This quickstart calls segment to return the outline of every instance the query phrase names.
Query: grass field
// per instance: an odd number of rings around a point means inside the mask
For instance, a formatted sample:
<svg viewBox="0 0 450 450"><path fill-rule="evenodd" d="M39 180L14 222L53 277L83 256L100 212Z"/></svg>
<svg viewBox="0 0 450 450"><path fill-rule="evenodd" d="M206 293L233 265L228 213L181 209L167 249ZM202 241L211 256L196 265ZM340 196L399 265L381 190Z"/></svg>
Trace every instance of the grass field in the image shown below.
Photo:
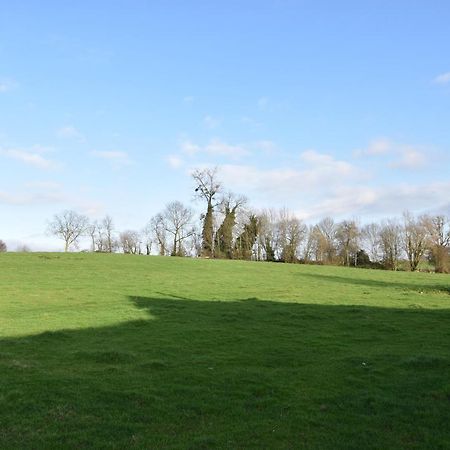
<svg viewBox="0 0 450 450"><path fill-rule="evenodd" d="M399 273L330 267L96 254L13 254L0 254L0 449L107 448L186 449L331 449L450 448L450 276L420 273Z"/></svg>

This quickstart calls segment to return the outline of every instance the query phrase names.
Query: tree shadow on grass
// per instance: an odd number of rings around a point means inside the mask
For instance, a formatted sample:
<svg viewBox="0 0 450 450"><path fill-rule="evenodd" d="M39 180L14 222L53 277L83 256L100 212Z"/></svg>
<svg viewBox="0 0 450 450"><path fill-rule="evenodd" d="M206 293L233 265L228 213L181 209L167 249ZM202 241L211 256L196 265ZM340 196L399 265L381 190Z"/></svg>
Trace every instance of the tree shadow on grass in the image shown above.
<svg viewBox="0 0 450 450"><path fill-rule="evenodd" d="M202 448L388 448L414 447L443 448L450 438L447 426L450 420L450 362L449 335L450 311L389 309L367 307L294 304L249 299L232 302L190 300L175 298L149 298L137 296L129 299L134 306L149 311L149 319L129 322L110 327L42 333L33 337L0 339L0 448L165 448L169 449Z"/></svg>
<svg viewBox="0 0 450 450"><path fill-rule="evenodd" d="M301 276L323 281L326 282L330 281L331 282L350 285L364 286L378 288L391 288L421 292L442 292L450 295L450 276L448 279L448 285L440 284L432 284L416 282L416 283L393 282L386 279L369 279L350 276L346 277L333 275L314 273L306 273L302 272ZM435 274L431 274L430 276L435 276Z"/></svg>

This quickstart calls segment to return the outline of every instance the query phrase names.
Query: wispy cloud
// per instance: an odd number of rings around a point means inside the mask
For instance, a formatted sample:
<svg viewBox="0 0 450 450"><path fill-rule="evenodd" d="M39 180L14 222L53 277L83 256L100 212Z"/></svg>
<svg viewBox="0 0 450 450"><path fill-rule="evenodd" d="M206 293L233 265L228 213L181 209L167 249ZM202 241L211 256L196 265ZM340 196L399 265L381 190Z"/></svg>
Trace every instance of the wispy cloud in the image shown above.
<svg viewBox="0 0 450 450"><path fill-rule="evenodd" d="M9 149L0 148L0 155L8 158L16 160L27 165L29 165L42 170L55 170L61 168L61 164L55 161L44 157L37 150L29 151L21 149Z"/></svg>
<svg viewBox="0 0 450 450"><path fill-rule="evenodd" d="M183 140L180 145L181 152L187 155L192 156L199 154L204 154L212 156L219 156L234 159L238 159L249 154L249 150L240 145L233 145L225 142L219 139L212 139L208 144L204 145L196 144L189 140Z"/></svg>
<svg viewBox="0 0 450 450"><path fill-rule="evenodd" d="M91 154L92 156L108 161L112 167L116 169L131 165L133 162L127 153L122 151L92 151Z"/></svg>
<svg viewBox="0 0 450 450"><path fill-rule="evenodd" d="M50 189L36 189L27 187L27 192L12 193L10 192L0 191L0 203L11 205L26 205L47 204L64 203L66 199L66 196L58 190Z"/></svg>
<svg viewBox="0 0 450 450"><path fill-rule="evenodd" d="M390 166L394 168L407 169L420 169L426 164L427 160L425 154L411 147L406 147L401 149L400 153L397 159L391 162Z"/></svg>
<svg viewBox="0 0 450 450"><path fill-rule="evenodd" d="M383 158L382 161L384 161L387 167L395 169L412 170L418 169L424 166L427 161L424 150L417 147L406 144L395 142L389 139L381 138L371 142L366 149L361 149L354 152L354 157L376 157Z"/></svg>
<svg viewBox="0 0 450 450"><path fill-rule="evenodd" d="M434 83L441 84L445 84L450 83L450 72L446 72L446 73L441 74L434 78Z"/></svg>
<svg viewBox="0 0 450 450"><path fill-rule="evenodd" d="M260 97L257 102L257 105L260 110L266 110L268 106L269 102L269 99L266 97Z"/></svg>
<svg viewBox="0 0 450 450"><path fill-rule="evenodd" d="M261 127L261 123L256 120L252 118L247 116L243 116L240 121L241 121L241 123L252 129L259 128Z"/></svg>
<svg viewBox="0 0 450 450"><path fill-rule="evenodd" d="M213 117L209 115L206 115L203 120L203 124L208 128L210 129L214 129L218 127L221 124L221 120Z"/></svg>
<svg viewBox="0 0 450 450"><path fill-rule="evenodd" d="M5 93L14 89L18 87L18 83L14 80L5 78L0 78L0 93Z"/></svg>
<svg viewBox="0 0 450 450"><path fill-rule="evenodd" d="M56 134L59 138L68 139L74 139L83 142L85 142L85 138L84 136L75 126L71 125L65 125L58 129Z"/></svg>
<svg viewBox="0 0 450 450"><path fill-rule="evenodd" d="M188 95L183 98L183 102L187 104L190 104L194 102L195 98L192 96Z"/></svg>
<svg viewBox="0 0 450 450"><path fill-rule="evenodd" d="M184 163L183 159L175 155L170 155L166 158L167 162L172 169L177 169L183 166L184 164Z"/></svg>

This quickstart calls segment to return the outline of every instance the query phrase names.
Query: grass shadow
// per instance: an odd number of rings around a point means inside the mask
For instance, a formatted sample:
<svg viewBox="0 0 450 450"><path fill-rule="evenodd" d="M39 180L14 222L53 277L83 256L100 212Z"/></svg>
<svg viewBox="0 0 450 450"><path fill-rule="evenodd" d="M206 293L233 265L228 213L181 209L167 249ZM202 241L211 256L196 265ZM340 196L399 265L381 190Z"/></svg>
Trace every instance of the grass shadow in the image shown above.
<svg viewBox="0 0 450 450"><path fill-rule="evenodd" d="M363 286L373 288L379 288L383 289L390 288L415 291L418 292L441 292L450 295L450 285L437 284L421 283L418 281L414 283L409 283L394 281L396 282L388 281L385 277L379 280L375 279L362 278L353 276L347 276L349 277L317 273L310 273L302 272L300 276L322 281L350 285ZM433 273L431 276L435 276Z"/></svg>
<svg viewBox="0 0 450 450"><path fill-rule="evenodd" d="M226 302L133 296L128 299L137 308L147 310L152 319L133 321L110 327L48 332L31 337L0 339L0 448L156 448L160 449L213 448L245 449L278 448L444 448L450 440L447 424L450 420L450 360L449 337L450 311L392 309L352 306L312 305L263 301L253 298Z"/></svg>

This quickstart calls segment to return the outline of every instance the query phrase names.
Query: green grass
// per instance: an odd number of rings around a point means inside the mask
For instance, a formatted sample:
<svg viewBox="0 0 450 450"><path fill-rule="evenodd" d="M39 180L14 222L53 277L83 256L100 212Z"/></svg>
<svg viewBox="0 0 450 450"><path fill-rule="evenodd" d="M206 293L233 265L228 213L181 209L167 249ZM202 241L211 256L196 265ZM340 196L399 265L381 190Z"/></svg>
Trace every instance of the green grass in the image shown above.
<svg viewBox="0 0 450 450"><path fill-rule="evenodd" d="M99 448L192 449L327 449L450 448L450 276L420 273L398 273L332 267L93 254L0 254L0 449Z"/></svg>

